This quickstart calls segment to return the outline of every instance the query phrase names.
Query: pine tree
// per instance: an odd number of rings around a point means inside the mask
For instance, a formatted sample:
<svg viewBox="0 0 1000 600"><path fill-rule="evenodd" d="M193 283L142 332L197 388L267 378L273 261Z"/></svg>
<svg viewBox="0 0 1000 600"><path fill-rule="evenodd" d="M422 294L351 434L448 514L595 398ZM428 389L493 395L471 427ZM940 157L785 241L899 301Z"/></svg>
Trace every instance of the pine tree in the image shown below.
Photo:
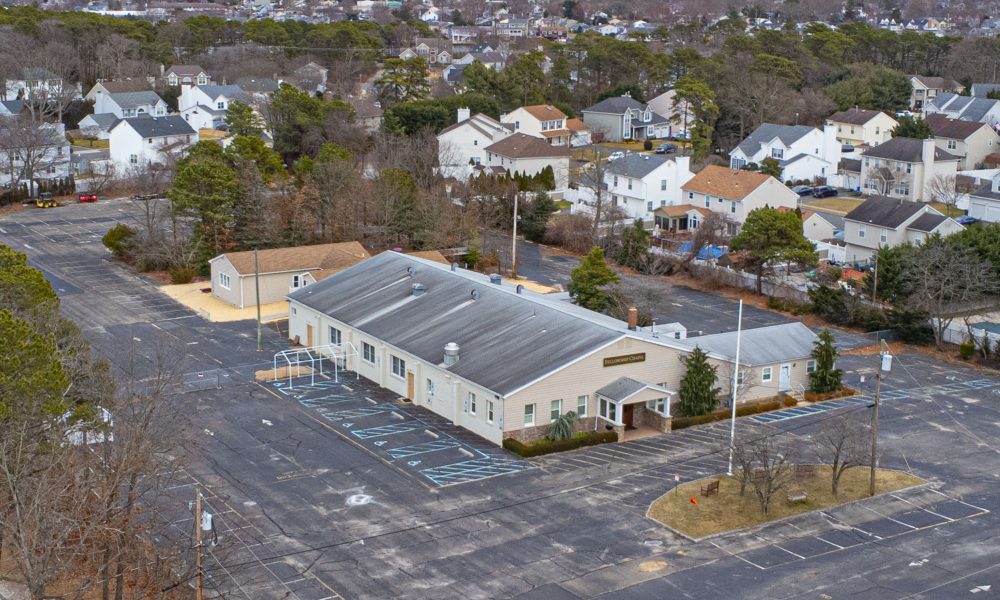
<svg viewBox="0 0 1000 600"><path fill-rule="evenodd" d="M841 370L834 367L838 354L833 342L833 337L828 329L824 329L818 336L811 355L815 362L815 371L809 375L811 391L818 393L827 393L841 389Z"/></svg>
<svg viewBox="0 0 1000 600"><path fill-rule="evenodd" d="M571 273L571 278L568 288L569 294L578 305L596 311L602 311L607 308L609 301L608 294L600 289L604 285L618 282L618 275L607 266L603 250L595 246L590 252Z"/></svg>
<svg viewBox="0 0 1000 600"><path fill-rule="evenodd" d="M536 194L529 211L524 216L521 230L525 238L530 241L539 242L543 239L548 222L556 208L554 202L548 194L544 192L540 192Z"/></svg>
<svg viewBox="0 0 1000 600"><path fill-rule="evenodd" d="M697 346L692 353L683 359L687 370L681 380L679 390L679 409L686 416L700 416L710 412L717 406L717 398L722 389L715 386L717 379L716 367L710 364L707 359L707 354Z"/></svg>

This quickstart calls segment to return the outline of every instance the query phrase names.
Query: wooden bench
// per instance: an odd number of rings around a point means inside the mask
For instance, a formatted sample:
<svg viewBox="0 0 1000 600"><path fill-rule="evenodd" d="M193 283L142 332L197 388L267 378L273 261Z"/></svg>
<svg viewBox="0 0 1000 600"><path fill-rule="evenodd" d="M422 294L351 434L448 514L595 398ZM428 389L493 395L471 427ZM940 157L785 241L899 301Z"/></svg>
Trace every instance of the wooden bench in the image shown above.
<svg viewBox="0 0 1000 600"><path fill-rule="evenodd" d="M803 502L807 500L807 493L804 491L796 491L788 494L787 499L789 503L798 503Z"/></svg>
<svg viewBox="0 0 1000 600"><path fill-rule="evenodd" d="M763 469L755 469L752 474L752 480L755 482L759 482L766 481L768 477L768 472Z"/></svg>
<svg viewBox="0 0 1000 600"><path fill-rule="evenodd" d="M719 491L719 480L715 480L702 485L701 484L700 492L703 497L714 495L717 495Z"/></svg>

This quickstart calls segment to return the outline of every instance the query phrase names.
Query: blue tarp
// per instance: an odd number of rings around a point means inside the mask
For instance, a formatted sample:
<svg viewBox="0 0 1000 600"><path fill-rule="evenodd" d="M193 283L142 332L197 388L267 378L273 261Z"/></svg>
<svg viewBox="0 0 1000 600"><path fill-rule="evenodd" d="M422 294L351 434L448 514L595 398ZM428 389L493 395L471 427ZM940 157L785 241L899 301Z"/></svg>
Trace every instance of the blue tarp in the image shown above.
<svg viewBox="0 0 1000 600"><path fill-rule="evenodd" d="M712 245L701 248L697 256L698 260L718 259L725 255L727 251L717 246ZM693 242L685 242L679 249L680 253L685 254L689 253L693 246Z"/></svg>

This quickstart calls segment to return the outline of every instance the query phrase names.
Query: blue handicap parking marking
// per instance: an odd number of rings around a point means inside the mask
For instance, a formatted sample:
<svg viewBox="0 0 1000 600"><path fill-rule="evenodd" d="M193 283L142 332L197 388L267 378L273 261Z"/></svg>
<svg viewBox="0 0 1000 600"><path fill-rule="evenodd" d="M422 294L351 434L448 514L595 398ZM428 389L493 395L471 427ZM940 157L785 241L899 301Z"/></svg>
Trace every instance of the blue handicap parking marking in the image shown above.
<svg viewBox="0 0 1000 600"><path fill-rule="evenodd" d="M388 450L389 455L394 459L406 458L420 454L454 448L463 446L460 442L453 440L436 440L427 442L395 448Z"/></svg>
<svg viewBox="0 0 1000 600"><path fill-rule="evenodd" d="M421 470L420 473L433 483L441 487L480 480L507 474L520 472L535 468L532 464L522 460L491 457L460 462Z"/></svg>
<svg viewBox="0 0 1000 600"><path fill-rule="evenodd" d="M363 429L353 430L352 434L360 439L366 439L398 434L420 429L424 426L418 423L399 423Z"/></svg>

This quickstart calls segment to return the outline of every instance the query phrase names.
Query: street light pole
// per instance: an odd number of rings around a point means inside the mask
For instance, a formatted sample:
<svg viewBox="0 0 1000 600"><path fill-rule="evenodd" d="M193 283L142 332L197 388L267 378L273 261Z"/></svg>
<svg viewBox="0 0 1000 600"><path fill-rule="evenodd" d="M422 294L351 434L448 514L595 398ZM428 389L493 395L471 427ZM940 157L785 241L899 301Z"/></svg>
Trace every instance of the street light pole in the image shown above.
<svg viewBox="0 0 1000 600"><path fill-rule="evenodd" d="M741 297L739 305L738 324L736 343L736 352L734 366L734 372L732 384L731 411L731 420L730 443L727 475L732 476L733 472L733 457L735 444L736 403L739 378L739 363L743 301Z"/></svg>
<svg viewBox="0 0 1000 600"><path fill-rule="evenodd" d="M259 353L262 349L262 327L261 318L260 295L258 250L255 246L254 251L254 263L256 303L257 338L257 350Z"/></svg>
<svg viewBox="0 0 1000 600"><path fill-rule="evenodd" d="M196 600L202 600L203 596L203 586L204 582L203 577L202 540L202 524L201 493L199 488L195 485L194 516L194 526L196 570Z"/></svg>
<svg viewBox="0 0 1000 600"><path fill-rule="evenodd" d="M521 192L515 192L514 197L513 229L512 238L512 251L511 274L511 279L516 279L516 251L517 231L518 209L518 198Z"/></svg>
<svg viewBox="0 0 1000 600"><path fill-rule="evenodd" d="M871 457L869 491L869 496L874 496L876 487L877 455L877 446L879 419L880 391L883 370L887 372L891 369L891 356L888 352L888 348L883 339L880 350L878 355L879 359L877 367L875 393L873 408L871 430L872 434L871 447Z"/></svg>

